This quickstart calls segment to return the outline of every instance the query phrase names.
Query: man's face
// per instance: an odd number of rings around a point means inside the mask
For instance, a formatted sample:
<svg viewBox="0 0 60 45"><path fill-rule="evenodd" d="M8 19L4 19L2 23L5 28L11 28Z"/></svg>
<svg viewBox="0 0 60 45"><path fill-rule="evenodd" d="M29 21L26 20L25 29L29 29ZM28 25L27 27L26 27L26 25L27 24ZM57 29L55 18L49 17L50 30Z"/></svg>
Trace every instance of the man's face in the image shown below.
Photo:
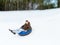
<svg viewBox="0 0 60 45"><path fill-rule="evenodd" d="M28 22L25 22L25 24L28 24Z"/></svg>

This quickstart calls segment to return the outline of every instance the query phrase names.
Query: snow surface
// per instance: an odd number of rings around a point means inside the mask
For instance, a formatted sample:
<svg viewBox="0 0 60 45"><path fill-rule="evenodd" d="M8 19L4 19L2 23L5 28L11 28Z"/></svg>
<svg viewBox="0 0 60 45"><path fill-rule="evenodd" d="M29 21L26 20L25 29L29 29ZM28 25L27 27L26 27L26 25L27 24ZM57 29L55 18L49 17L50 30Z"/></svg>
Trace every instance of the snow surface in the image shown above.
<svg viewBox="0 0 60 45"><path fill-rule="evenodd" d="M55 9L43 10L37 10L23 11L8 11L2 12L4 11L1 12L0 10L0 45L60 45L60 9L58 8L59 9ZM31 23L31 25L33 29L32 33L28 35L23 37L24 36L19 36L18 34L14 35L7 29L15 29L19 28L24 24L26 19L28 19Z"/></svg>

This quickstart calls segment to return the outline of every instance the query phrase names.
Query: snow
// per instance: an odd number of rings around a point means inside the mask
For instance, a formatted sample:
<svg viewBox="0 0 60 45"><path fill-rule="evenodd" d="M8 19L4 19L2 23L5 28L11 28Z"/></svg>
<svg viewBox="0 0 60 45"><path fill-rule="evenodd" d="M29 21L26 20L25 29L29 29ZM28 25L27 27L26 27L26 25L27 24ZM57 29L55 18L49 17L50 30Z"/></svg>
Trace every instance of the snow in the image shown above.
<svg viewBox="0 0 60 45"><path fill-rule="evenodd" d="M46 10L34 10L26 11L28 10L24 11L4 11L6 12L2 11L2 13L0 10L0 45L60 45L60 8L56 9L52 9ZM31 22L32 29L33 29L32 33L28 35L23 37L24 36L19 36L18 34L14 35L7 29L17 29L21 27L25 22L26 18L27 19Z"/></svg>

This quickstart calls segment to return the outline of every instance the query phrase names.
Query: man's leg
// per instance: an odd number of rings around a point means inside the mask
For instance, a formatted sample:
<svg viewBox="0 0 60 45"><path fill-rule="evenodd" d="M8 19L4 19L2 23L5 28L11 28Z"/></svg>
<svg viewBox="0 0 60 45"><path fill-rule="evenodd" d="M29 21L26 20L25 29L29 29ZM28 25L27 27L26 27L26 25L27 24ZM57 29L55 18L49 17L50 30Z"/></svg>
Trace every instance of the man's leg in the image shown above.
<svg viewBox="0 0 60 45"><path fill-rule="evenodd" d="M9 29L9 32L10 30L13 34L17 34L21 32L22 30L23 32L23 29L19 29L13 30Z"/></svg>

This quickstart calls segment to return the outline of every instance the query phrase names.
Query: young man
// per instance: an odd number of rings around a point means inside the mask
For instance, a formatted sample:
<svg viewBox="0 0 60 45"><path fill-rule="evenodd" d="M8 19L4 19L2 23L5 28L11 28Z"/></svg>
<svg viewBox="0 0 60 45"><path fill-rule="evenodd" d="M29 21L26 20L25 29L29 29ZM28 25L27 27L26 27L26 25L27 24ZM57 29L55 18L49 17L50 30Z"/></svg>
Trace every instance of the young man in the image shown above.
<svg viewBox="0 0 60 45"><path fill-rule="evenodd" d="M32 28L29 21L27 19L25 23L22 27L21 25L21 28L15 30L11 30L9 28L9 32L10 31L14 34L16 34L16 33L22 36L24 36L30 34L32 30Z"/></svg>

